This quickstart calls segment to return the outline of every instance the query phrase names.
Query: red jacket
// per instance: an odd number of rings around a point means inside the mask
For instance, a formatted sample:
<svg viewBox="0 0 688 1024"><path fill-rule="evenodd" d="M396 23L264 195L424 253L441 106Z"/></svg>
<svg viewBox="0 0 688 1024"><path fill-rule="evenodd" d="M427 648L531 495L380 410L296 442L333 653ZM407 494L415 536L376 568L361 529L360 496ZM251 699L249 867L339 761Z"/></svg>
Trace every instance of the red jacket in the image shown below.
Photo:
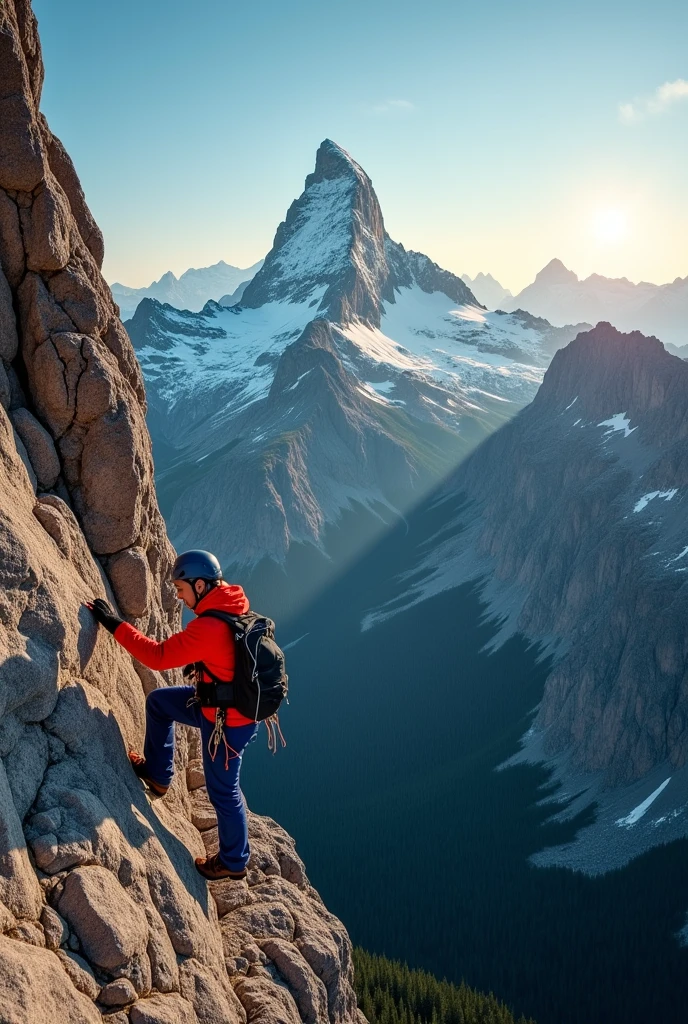
<svg viewBox="0 0 688 1024"><path fill-rule="evenodd" d="M146 666L155 670L163 670L181 667L196 661L202 661L214 675L225 681L231 681L234 674L235 658L233 634L228 625L220 620L209 617L193 619L183 631L174 634L161 642L150 639L126 622L119 625L114 634L115 638L133 657ZM241 615L249 610L249 602L241 586L222 583L201 599L194 610L195 614L212 608ZM248 724L254 721L241 715L236 709L229 708L226 717L226 725L239 726ZM215 709L203 708L203 714L211 721L215 721Z"/></svg>

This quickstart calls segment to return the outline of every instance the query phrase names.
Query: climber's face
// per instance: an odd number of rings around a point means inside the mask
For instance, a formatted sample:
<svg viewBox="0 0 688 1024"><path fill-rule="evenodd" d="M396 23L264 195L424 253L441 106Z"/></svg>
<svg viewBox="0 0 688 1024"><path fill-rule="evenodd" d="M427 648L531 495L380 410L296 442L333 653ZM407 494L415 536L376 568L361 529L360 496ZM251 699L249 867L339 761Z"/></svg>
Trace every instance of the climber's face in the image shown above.
<svg viewBox="0 0 688 1024"><path fill-rule="evenodd" d="M205 593L206 587L206 583L202 580L196 580L193 586L189 581L175 580L174 583L177 599L183 602L189 609L194 609L198 600Z"/></svg>

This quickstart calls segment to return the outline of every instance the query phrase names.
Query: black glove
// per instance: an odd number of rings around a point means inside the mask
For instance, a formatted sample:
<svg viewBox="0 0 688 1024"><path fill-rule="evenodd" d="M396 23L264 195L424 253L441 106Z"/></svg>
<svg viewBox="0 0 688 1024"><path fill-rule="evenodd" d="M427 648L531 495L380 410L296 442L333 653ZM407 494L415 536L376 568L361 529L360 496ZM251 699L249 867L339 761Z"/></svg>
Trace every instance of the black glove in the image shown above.
<svg viewBox="0 0 688 1024"><path fill-rule="evenodd" d="M113 610L106 600L102 599L97 599L86 605L92 613L98 623L102 625L112 634L123 621Z"/></svg>

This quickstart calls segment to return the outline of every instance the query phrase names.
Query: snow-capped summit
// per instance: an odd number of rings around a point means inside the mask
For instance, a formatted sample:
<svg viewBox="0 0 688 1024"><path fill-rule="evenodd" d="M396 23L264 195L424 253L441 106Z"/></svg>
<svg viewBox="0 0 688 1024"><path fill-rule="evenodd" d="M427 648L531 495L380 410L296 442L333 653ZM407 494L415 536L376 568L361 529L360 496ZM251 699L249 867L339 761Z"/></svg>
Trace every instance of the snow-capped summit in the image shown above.
<svg viewBox="0 0 688 1024"><path fill-rule="evenodd" d="M318 150L314 172L307 177L304 192L290 207L285 220L277 229L273 245L263 267L246 289L242 298L242 305L255 308L271 301L303 301L310 297L317 303L317 312L338 320L357 315L367 318L379 315L379 301L389 273L385 256L385 241L382 214L370 180L360 166L342 149L330 140L325 140Z"/></svg>
<svg viewBox="0 0 688 1024"><path fill-rule="evenodd" d="M458 302L476 304L476 298L461 279L440 269L422 254L410 253L387 236L379 202L369 177L344 149L327 138L318 148L314 172L306 178L304 193L290 207L284 222L278 227L272 248L262 268L246 288L241 299L242 306L255 308L272 301L312 301L317 313L342 324L359 318L373 326L379 326L384 302L395 302L394 289L418 283L425 292L435 290L437 273L444 275L443 290Z"/></svg>
<svg viewBox="0 0 688 1024"><path fill-rule="evenodd" d="M461 278L389 238L370 177L341 147L325 139L300 197L291 205L263 265L236 303L209 302L197 313L146 299L128 325L146 378L151 431L157 444L158 486L175 544L197 547L195 506L216 509L203 523L203 542L231 564L254 564L266 556L282 561L294 540L320 546L325 528L353 503L405 508L486 434L532 399L553 351L576 334L578 327L553 331L548 323L523 313L487 312Z"/></svg>

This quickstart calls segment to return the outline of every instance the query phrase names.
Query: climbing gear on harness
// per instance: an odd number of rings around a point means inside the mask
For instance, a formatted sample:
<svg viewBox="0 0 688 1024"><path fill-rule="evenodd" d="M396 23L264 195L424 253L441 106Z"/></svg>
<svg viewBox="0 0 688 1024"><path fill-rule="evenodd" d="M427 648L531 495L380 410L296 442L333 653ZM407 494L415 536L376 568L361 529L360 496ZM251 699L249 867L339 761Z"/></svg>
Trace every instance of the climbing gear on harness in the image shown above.
<svg viewBox="0 0 688 1024"><path fill-rule="evenodd" d="M229 708L235 708L244 716L258 722L264 721L268 734L268 747L272 753L276 752L278 735L283 747L287 745L281 730L277 713L282 701L288 694L288 677L286 673L284 653L274 640L274 621L253 611L238 615L210 608L197 617L213 617L225 622L232 630L235 643L235 661L234 676L231 681L224 681L215 675L201 662L195 662L184 670L185 675L194 677L197 698L202 707L217 708L215 728L209 744L209 752L213 760L221 741L226 742L224 735L224 712ZM226 760L230 754L226 748Z"/></svg>

